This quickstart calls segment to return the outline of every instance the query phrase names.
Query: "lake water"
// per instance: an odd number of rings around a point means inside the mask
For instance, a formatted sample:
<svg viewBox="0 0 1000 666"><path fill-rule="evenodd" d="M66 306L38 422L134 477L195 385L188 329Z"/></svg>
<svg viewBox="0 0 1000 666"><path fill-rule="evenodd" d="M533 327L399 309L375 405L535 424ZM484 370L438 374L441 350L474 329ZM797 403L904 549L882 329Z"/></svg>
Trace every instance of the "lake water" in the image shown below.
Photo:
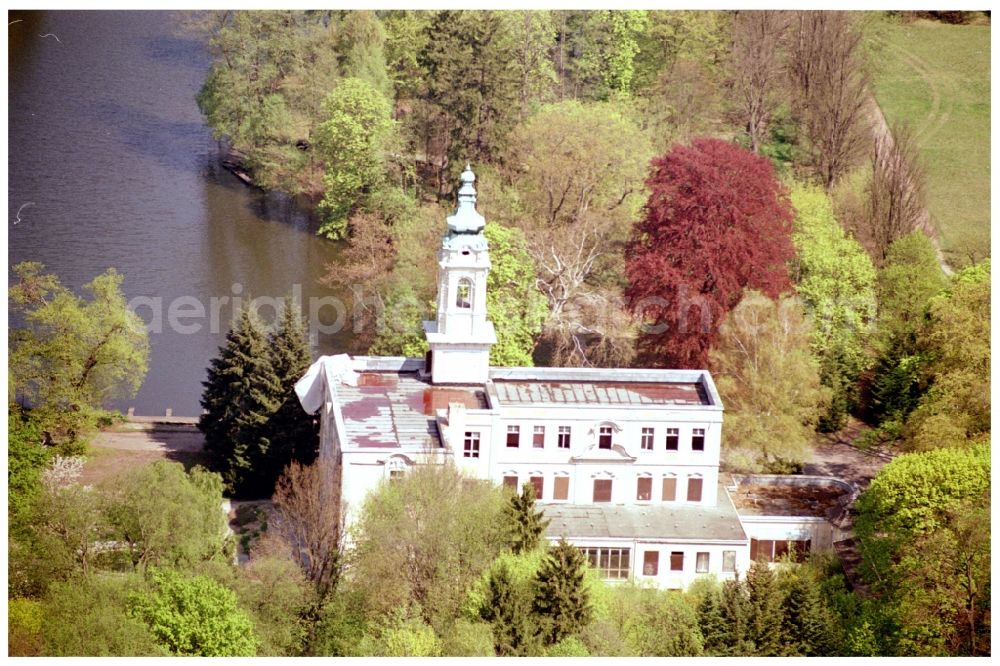
<svg viewBox="0 0 1000 666"><path fill-rule="evenodd" d="M125 298L161 299L162 332L150 332L151 354L148 374L136 397L113 404L121 410L134 405L137 414L162 414L171 407L175 415L197 415L206 366L224 341L234 296L280 297L300 289L303 299L332 296L331 290L318 284L327 264L336 262L341 246L315 237L316 221L297 202L246 187L219 165L219 150L194 101L211 61L202 39L179 31L177 12L10 12L9 41L8 233L10 265L25 260L40 261L74 291L111 265L123 273ZM341 333L319 335L313 353L333 353L346 347L349 325ZM172 330L168 318L170 304L189 314L202 304L206 315L179 319L181 330ZM314 314L321 324L332 325L339 313L327 306ZM135 309L146 322L154 323L155 299ZM211 331L210 310L213 297L219 306L220 331Z"/></svg>

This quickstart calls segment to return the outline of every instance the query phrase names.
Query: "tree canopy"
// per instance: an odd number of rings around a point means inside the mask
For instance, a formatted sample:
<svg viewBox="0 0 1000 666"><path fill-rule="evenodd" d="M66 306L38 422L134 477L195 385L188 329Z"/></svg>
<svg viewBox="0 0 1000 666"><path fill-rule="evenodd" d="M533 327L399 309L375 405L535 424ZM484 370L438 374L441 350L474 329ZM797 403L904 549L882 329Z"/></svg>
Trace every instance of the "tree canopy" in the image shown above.
<svg viewBox="0 0 1000 666"><path fill-rule="evenodd" d="M811 330L799 299L786 296L774 301L755 291L747 291L741 301L726 317L720 329L717 347L711 352L710 360L716 383L727 412L723 438L722 459L733 468L754 471L785 472L789 466L805 461L811 448L812 432L829 399L829 391L820 385L819 365L808 349Z"/></svg>
<svg viewBox="0 0 1000 666"><path fill-rule="evenodd" d="M129 309L121 289L123 276L112 268L83 286L92 296L90 300L83 299L61 284L57 276L43 273L44 266L36 262L24 262L13 267L16 280L9 289L10 312L13 318L9 339L9 366L12 395L30 405L30 418L57 437L73 440L97 424L110 399L134 396L146 374L149 354L148 338L141 319Z"/></svg>
<svg viewBox="0 0 1000 666"><path fill-rule="evenodd" d="M770 162L735 145L715 139L695 139L690 146L675 146L669 153L653 160L653 172L645 184L650 191L643 219L636 224L626 251L628 284L625 294L631 309L651 328L639 338L640 359L657 367L703 367L723 316L736 305L744 288L758 289L773 298L790 286L786 263L792 256L791 230L792 214L785 188L776 180Z"/></svg>

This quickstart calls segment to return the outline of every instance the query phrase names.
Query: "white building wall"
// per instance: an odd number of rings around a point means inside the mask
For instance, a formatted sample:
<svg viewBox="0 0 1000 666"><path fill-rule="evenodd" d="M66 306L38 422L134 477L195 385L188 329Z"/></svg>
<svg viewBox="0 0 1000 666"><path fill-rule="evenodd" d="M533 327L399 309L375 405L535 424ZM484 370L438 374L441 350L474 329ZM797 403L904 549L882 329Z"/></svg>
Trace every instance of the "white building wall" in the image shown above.
<svg viewBox="0 0 1000 666"><path fill-rule="evenodd" d="M630 561L628 577L624 579L611 578L606 580L650 585L665 589L684 589L698 579L713 576L720 581L734 578L737 573L744 576L750 565L749 550L746 542L699 542L695 541L673 542L666 540L620 539L572 539L573 545L579 548L628 549ZM657 553L656 574L647 573L644 568L647 551ZM699 572L697 568L698 553L708 553L708 571ZM671 555L678 552L683 554L682 569L678 571L671 569ZM727 551L732 553L735 571L723 571L724 555Z"/></svg>
<svg viewBox="0 0 1000 666"><path fill-rule="evenodd" d="M824 518L816 517L788 516L763 516L741 515L740 519L747 537L751 539L780 541L787 540L811 540L811 550L832 550L835 533L835 527Z"/></svg>

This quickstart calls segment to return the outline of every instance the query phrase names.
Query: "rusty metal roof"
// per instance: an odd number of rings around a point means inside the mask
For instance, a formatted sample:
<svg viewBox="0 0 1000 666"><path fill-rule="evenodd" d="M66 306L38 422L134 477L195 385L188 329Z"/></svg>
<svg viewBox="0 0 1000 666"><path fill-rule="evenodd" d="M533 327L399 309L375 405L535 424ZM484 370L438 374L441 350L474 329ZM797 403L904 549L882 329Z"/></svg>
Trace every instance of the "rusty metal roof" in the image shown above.
<svg viewBox="0 0 1000 666"><path fill-rule="evenodd" d="M702 383L697 382L633 382L611 381L541 381L493 379L499 401L503 404L588 404L621 406L630 405L710 405Z"/></svg>
<svg viewBox="0 0 1000 666"><path fill-rule="evenodd" d="M486 408L486 397L481 387L436 387L418 377L417 373L405 372L361 372L358 378L358 386L337 385L337 392L344 421L347 445L365 448L437 448L442 446L436 422L436 410L447 408L449 402L460 402L473 409Z"/></svg>
<svg viewBox="0 0 1000 666"><path fill-rule="evenodd" d="M712 507L668 504L648 505L623 505L601 504L580 505L564 504L542 504L545 517L551 520L546 532L549 538L586 539L622 538L627 539L676 539L706 541L741 541L747 538L737 514L725 492L720 488L718 506Z"/></svg>

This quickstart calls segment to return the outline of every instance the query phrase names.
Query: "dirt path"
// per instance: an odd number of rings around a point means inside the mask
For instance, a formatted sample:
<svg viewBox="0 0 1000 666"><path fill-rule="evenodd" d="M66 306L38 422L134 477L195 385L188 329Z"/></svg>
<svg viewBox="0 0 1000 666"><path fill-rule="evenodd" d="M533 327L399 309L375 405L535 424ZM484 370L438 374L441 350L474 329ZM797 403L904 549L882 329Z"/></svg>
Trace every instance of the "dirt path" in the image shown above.
<svg viewBox="0 0 1000 666"><path fill-rule="evenodd" d="M100 432L91 444L91 452L84 466L81 478L82 484L96 484L113 477L125 470L149 464L157 460L169 460L182 463L187 469L205 462L203 435L194 426L178 424L144 424L140 426L124 427Z"/></svg>

